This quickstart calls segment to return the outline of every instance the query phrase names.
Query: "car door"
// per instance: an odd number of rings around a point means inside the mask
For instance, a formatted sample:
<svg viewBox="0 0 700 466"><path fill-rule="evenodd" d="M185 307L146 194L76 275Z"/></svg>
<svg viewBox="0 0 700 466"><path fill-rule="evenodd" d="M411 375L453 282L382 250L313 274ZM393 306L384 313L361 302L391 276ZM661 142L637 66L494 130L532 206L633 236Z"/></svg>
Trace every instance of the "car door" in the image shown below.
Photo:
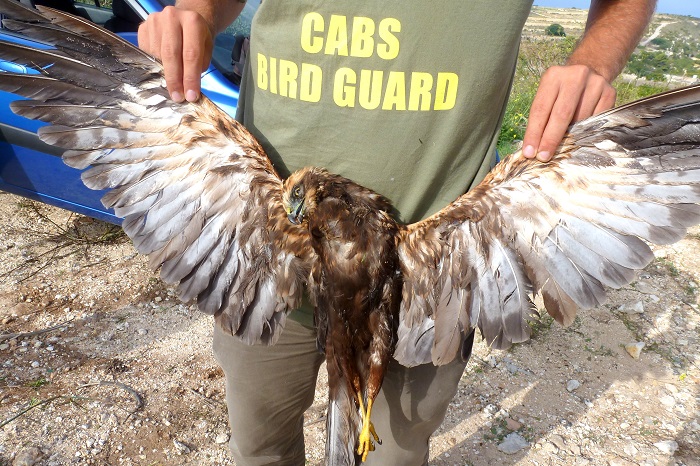
<svg viewBox="0 0 700 466"><path fill-rule="evenodd" d="M80 172L63 164L61 158L62 150L45 144L37 137L36 132L44 123L17 116L9 108L10 103L21 98L13 94L0 91L0 190L23 196L105 221L118 224L122 221L109 209L103 208L100 199L105 192L93 191L85 187L80 179ZM85 0L78 2L71 0L20 0L24 3L41 4L75 14L117 33L136 45L138 24L151 12L159 11L170 2L150 0ZM233 45L240 43L238 39L242 34L249 33L251 19L260 1L252 0L237 22L216 38L213 63L202 77L202 88L204 93L225 111L233 116L238 100L238 87L231 58ZM45 44L25 39L19 35L0 27L0 40L7 41L38 48L51 48ZM0 60L0 80L2 72L38 73L39 71L10 62Z"/></svg>

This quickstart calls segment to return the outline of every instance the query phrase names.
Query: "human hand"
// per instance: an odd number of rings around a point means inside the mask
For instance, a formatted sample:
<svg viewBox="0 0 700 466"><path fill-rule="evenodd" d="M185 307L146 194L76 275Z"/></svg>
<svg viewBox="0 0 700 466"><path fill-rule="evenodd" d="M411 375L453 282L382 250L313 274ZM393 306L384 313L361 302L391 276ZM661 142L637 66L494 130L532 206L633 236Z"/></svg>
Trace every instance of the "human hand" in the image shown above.
<svg viewBox="0 0 700 466"><path fill-rule="evenodd" d="M538 90L532 104L521 153L527 158L536 158L541 161L545 162L550 160L557 148L570 124L611 108L615 104L616 91L604 77L585 65L552 66L542 76Z"/></svg>
<svg viewBox="0 0 700 466"><path fill-rule="evenodd" d="M161 59L164 69L164 74L167 88L173 100L177 102L187 101L192 102L199 98L201 87L201 73L208 68L213 48L213 27L206 21L204 17L195 11L170 6L166 6L162 12L154 13L148 16L145 22L141 24L138 30L138 43L143 50Z"/></svg>

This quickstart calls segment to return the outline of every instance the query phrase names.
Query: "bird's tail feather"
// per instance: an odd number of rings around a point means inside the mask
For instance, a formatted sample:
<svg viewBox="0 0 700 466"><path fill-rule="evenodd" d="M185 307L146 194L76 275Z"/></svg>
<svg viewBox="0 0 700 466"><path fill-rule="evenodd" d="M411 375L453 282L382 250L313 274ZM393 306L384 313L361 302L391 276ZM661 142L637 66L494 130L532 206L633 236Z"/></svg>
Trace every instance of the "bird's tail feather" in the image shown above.
<svg viewBox="0 0 700 466"><path fill-rule="evenodd" d="M337 380L337 386L331 388L327 418L326 466L352 466L361 462L355 453L362 422L360 414L354 400L354 396L350 391L345 378L341 377Z"/></svg>

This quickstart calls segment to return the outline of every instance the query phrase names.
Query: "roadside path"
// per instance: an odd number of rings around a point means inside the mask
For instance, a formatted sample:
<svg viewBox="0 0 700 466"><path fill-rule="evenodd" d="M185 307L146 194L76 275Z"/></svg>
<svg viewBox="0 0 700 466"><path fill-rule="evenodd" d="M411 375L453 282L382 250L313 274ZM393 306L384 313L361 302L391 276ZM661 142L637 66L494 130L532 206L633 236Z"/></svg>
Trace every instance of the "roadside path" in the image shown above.
<svg viewBox="0 0 700 466"><path fill-rule="evenodd" d="M675 22L662 22L655 30L653 34L649 37L645 39L640 42L640 45L645 46L649 43L654 39L658 37L662 29L666 26L670 24L675 24Z"/></svg>

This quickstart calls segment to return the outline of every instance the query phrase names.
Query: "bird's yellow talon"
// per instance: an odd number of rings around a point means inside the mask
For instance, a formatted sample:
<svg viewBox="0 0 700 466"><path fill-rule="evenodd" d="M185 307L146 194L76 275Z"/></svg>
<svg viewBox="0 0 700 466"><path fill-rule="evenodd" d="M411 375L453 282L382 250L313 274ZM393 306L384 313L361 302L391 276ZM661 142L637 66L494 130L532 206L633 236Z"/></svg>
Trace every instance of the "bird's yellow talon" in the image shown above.
<svg viewBox="0 0 700 466"><path fill-rule="evenodd" d="M365 462L369 452L376 449L374 441L381 445L381 441L370 419L372 404L372 399L368 400L366 412L362 403L362 399L360 396L360 408L363 419L362 429L358 441L357 454L361 456L362 462Z"/></svg>
<svg viewBox="0 0 700 466"><path fill-rule="evenodd" d="M363 462L365 462L369 452L371 451L375 451L376 448L372 438L379 443L379 439L374 428L370 422L369 427L363 427L360 437L358 441L359 445L358 444L357 454L361 456Z"/></svg>
<svg viewBox="0 0 700 466"><path fill-rule="evenodd" d="M377 433L372 423L370 422L369 426L369 430L371 434L374 438L374 442L375 440L380 446L382 443L382 442Z"/></svg>

